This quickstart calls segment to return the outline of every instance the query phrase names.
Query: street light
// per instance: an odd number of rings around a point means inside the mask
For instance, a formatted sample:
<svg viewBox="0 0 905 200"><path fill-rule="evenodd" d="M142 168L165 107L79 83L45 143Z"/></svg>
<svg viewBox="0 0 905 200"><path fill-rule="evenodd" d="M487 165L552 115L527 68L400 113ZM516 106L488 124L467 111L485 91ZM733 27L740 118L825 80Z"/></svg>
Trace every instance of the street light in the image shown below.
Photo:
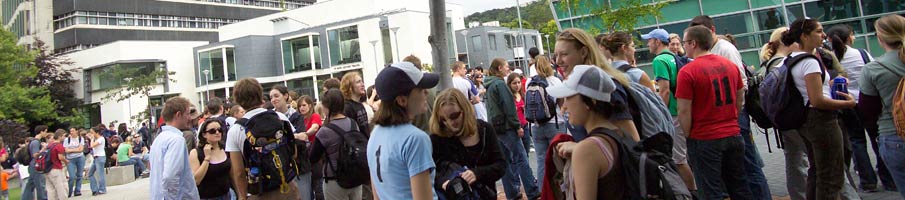
<svg viewBox="0 0 905 200"><path fill-rule="evenodd" d="M550 36L549 34L545 34L544 37L545 37L545 41L546 45L547 53L544 54L551 54L548 52L553 52L550 50L554 48L550 45L549 40L549 36Z"/></svg>
<svg viewBox="0 0 905 200"><path fill-rule="evenodd" d="M131 119L132 115L131 106L132 106L131 101L131 95L127 98L128 100L128 106L127 104L129 116L128 117L130 123L131 125ZM123 81L127 82L128 85L133 79L134 78L128 77L123 79L125 80Z"/></svg>
<svg viewBox="0 0 905 200"><path fill-rule="evenodd" d="M468 30L462 30L461 32L464 36L464 40L466 52L465 51L466 57L466 61L468 66L473 68L475 66L471 66L470 61L471 60L470 57L469 49L468 45L469 41L468 42L469 37L467 33L468 33Z"/></svg>
<svg viewBox="0 0 905 200"><path fill-rule="evenodd" d="M396 62L400 62L401 61L399 58L399 49L398 42L397 31L401 28L399 27L394 27L389 29L393 32L394 42L394 46L396 46L396 50L395 48L396 54Z"/></svg>
<svg viewBox="0 0 905 200"><path fill-rule="evenodd" d="M520 9L520 1L516 0L516 5L519 31L518 31L521 38L523 47L522 49L524 64L522 67L524 72L528 72L527 66L528 64L528 60L526 59L527 51L525 48L525 40L523 31L522 20Z"/></svg>
<svg viewBox="0 0 905 200"><path fill-rule="evenodd" d="M208 75L210 72L210 70L206 69L201 72L204 74L205 80L205 97L207 97L203 99L209 99L209 81L210 77Z"/></svg>
<svg viewBox="0 0 905 200"><path fill-rule="evenodd" d="M379 73L379 67L380 65L378 61L376 45L378 41L379 40L373 40L369 42L372 44L373 53L374 51L375 69L376 70L375 72Z"/></svg>

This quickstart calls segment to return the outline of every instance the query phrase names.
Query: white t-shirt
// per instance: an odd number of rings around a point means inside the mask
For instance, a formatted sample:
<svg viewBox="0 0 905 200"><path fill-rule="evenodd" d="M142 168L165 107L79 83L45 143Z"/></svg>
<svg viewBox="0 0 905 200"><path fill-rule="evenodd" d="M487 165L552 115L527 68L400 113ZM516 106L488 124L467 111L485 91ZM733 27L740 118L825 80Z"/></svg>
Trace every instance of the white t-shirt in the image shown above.
<svg viewBox="0 0 905 200"><path fill-rule="evenodd" d="M240 125L236 125L229 128L225 145L225 152L242 152L244 148L244 143L248 137L245 134L245 128ZM244 118L249 119L254 116L261 113L268 111L263 108L257 108L247 112L243 117ZM288 118L282 113L276 112L280 120L287 122L289 122ZM293 132L295 131L293 126Z"/></svg>
<svg viewBox="0 0 905 200"><path fill-rule="evenodd" d="M452 77L453 87L462 92L462 94L466 95L466 98L473 96L470 91L471 91L472 86L471 82L461 77L456 76Z"/></svg>
<svg viewBox="0 0 905 200"><path fill-rule="evenodd" d="M93 154L95 156L106 156L104 147L106 142L104 137L98 137L95 139L98 144L98 145L92 148Z"/></svg>
<svg viewBox="0 0 905 200"><path fill-rule="evenodd" d="M226 123L230 126L234 125L237 120L236 118L232 117L227 117L225 120Z"/></svg>
<svg viewBox="0 0 905 200"><path fill-rule="evenodd" d="M86 142L84 138L79 137L74 139L67 136L63 139L64 146L65 149L77 148L83 146L84 146L85 142ZM66 156L67 159L70 159L84 156L85 155L81 152L77 152L73 153L67 153Z"/></svg>
<svg viewBox="0 0 905 200"><path fill-rule="evenodd" d="M723 57L727 59L736 64L739 70L740 76L745 89L747 89L747 77L745 73L745 67L739 52L737 48L729 42L721 39L717 39L719 40L714 45L710 51L712 53Z"/></svg>
<svg viewBox="0 0 905 200"><path fill-rule="evenodd" d="M20 165L22 164L17 164L17 166L16 167L19 174L20 181L21 180L23 180L29 177L30 176L28 172L28 166Z"/></svg>
<svg viewBox="0 0 905 200"><path fill-rule="evenodd" d="M809 74L817 73L819 75L822 71L818 60L814 59L807 59L800 61L797 65L793 67L791 71L796 87L801 94L806 105L809 101L806 85L804 77ZM830 97L829 92L830 91L828 83L830 78L828 74L824 76L822 93L828 98ZM806 53L804 52L794 52L789 56L785 58L787 59L799 55ZM785 62L785 59L782 61Z"/></svg>
<svg viewBox="0 0 905 200"><path fill-rule="evenodd" d="M848 90L850 94L854 95L856 102L859 98L860 88L859 83L863 66L866 64L861 56L860 51L849 46L846 46L847 48L846 52L840 60L840 63L845 70L848 76ZM874 60L870 54L867 54L869 60Z"/></svg>

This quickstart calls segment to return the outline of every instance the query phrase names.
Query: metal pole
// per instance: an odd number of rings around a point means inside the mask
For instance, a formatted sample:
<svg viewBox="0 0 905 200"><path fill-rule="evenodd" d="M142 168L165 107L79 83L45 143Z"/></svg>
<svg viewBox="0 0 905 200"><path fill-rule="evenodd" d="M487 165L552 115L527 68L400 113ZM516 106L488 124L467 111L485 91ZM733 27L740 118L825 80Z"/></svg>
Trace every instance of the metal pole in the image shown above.
<svg viewBox="0 0 905 200"><path fill-rule="evenodd" d="M452 86L451 73L449 69L449 54L447 34L448 34L446 23L446 13L445 0L429 0L430 14L430 25L431 35L428 39L432 49L432 57L435 72L439 71L440 79L437 91L441 91L447 88L451 88Z"/></svg>
<svg viewBox="0 0 905 200"><path fill-rule="evenodd" d="M375 73L379 73L379 66L380 66L379 62L377 62L378 59L377 54L376 43L379 41L375 40L370 41L371 45L372 43L372 48L374 53L375 67Z"/></svg>
<svg viewBox="0 0 905 200"><path fill-rule="evenodd" d="M393 33L395 50L396 53L395 58L396 56L396 61L394 62L401 62L401 59L399 59L399 49L398 42L397 31L401 28L399 27L395 27L390 29Z"/></svg>
<svg viewBox="0 0 905 200"><path fill-rule="evenodd" d="M526 46L526 43L523 32L523 28L521 15L520 8L520 1L516 0L517 17L518 19L519 30L518 34L522 41L523 64L521 68L522 68L523 73L527 73L528 71L528 58ZM518 44L518 39L516 41Z"/></svg>

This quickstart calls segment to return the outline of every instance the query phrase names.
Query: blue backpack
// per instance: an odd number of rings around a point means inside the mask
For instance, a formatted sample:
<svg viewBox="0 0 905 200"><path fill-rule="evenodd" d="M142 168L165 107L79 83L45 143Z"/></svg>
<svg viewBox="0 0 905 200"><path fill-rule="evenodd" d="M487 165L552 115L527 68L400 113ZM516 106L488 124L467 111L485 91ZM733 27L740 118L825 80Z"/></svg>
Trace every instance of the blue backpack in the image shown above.
<svg viewBox="0 0 905 200"><path fill-rule="evenodd" d="M819 59L811 54L802 54L792 57L788 57L781 66L769 72L766 76L758 89L760 94L760 102L761 106L768 117L773 123L775 128L781 131L800 128L806 122L809 103L806 105L800 91L796 88L791 70L800 62L806 59ZM825 76L825 70L821 65L821 77Z"/></svg>
<svg viewBox="0 0 905 200"><path fill-rule="evenodd" d="M532 123L545 123L550 121L551 119L558 118L556 112L556 100L547 93L546 89L549 85L546 80L546 79L539 76L533 76L527 86L525 94L525 116L526 120Z"/></svg>
<svg viewBox="0 0 905 200"><path fill-rule="evenodd" d="M673 56L675 61L676 67L676 76L678 76L678 72L682 69L681 68L692 61L693 60L685 56L679 56L670 52L662 52L656 56L667 54ZM670 90L674 95L676 92L676 85L678 84L671 84L670 86ZM676 78L678 77L674 77L672 78Z"/></svg>

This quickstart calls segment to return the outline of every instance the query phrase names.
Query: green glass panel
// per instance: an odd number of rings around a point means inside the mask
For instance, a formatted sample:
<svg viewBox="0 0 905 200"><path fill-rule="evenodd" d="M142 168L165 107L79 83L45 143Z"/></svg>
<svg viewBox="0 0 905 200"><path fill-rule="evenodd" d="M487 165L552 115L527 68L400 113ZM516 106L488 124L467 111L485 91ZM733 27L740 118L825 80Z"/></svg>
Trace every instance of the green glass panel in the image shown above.
<svg viewBox="0 0 905 200"><path fill-rule="evenodd" d="M742 52L741 54L743 62L743 63L749 67L753 66L755 66L751 68L754 68L760 64L758 51L750 51L746 52Z"/></svg>
<svg viewBox="0 0 905 200"><path fill-rule="evenodd" d="M205 85L208 83L208 79L209 75L205 75L202 71L206 70L210 71L210 53L208 52L200 52L199 55L199 63L200 65L198 73L199 73L199 77L202 77L199 85Z"/></svg>
<svg viewBox="0 0 905 200"><path fill-rule="evenodd" d="M856 21L838 22L839 21L833 22L823 23L822 26L824 27L825 31L837 25L847 25L851 27L853 27L852 28L856 34L860 34L864 33L862 26L861 20L854 20Z"/></svg>
<svg viewBox="0 0 905 200"><path fill-rule="evenodd" d="M662 17L659 22L663 23L684 20L690 19L696 16L700 15L700 6L698 1L688 0L684 0L682 1L675 1L671 2L666 6L661 9Z"/></svg>
<svg viewBox="0 0 905 200"><path fill-rule="evenodd" d="M223 57L223 51L220 49L215 50L210 52L211 62L211 77L210 82L213 83L224 82L224 73L225 69Z"/></svg>
<svg viewBox="0 0 905 200"><path fill-rule="evenodd" d="M233 81L237 80L236 67L235 56L234 49L232 48L226 48L226 62L228 77L228 81Z"/></svg>
<svg viewBox="0 0 905 200"><path fill-rule="evenodd" d="M749 8L747 2L736 0L702 0L701 2L704 14L709 15L714 15L733 12L744 10Z"/></svg>
<svg viewBox="0 0 905 200"><path fill-rule="evenodd" d="M751 15L748 13L740 13L740 14L718 17L713 18L714 24L717 34L732 34L734 35L746 33L754 31Z"/></svg>
<svg viewBox="0 0 905 200"><path fill-rule="evenodd" d="M782 0L750 0L752 8L758 8L765 7L782 5Z"/></svg>
<svg viewBox="0 0 905 200"><path fill-rule="evenodd" d="M763 10L755 11L754 14L757 19L756 23L757 23L758 30L772 30L781 27L785 26L786 23L783 16L784 15L783 10L780 6L776 8L771 8Z"/></svg>
<svg viewBox="0 0 905 200"><path fill-rule="evenodd" d="M823 22L824 21L828 21L848 19L854 17L858 17L858 9L860 9L856 1L846 0L834 0L832 1L820 1L805 3L805 8L808 16Z"/></svg>
<svg viewBox="0 0 905 200"><path fill-rule="evenodd" d="M557 19L563 19L571 16L569 15L568 11L569 11L568 3L565 1L555 1L557 2L552 2L554 8L555 14L556 12Z"/></svg>
<svg viewBox="0 0 905 200"><path fill-rule="evenodd" d="M884 54L885 54L885 49L883 49L880 45L878 40L876 36L872 35L868 37L868 44L870 48L868 48L868 49L873 57L878 57Z"/></svg>
<svg viewBox="0 0 905 200"><path fill-rule="evenodd" d="M285 40L281 41L282 45L282 49L283 61L284 71L288 73L293 71L294 65L292 58L293 53L292 52L291 44L289 40Z"/></svg>
<svg viewBox="0 0 905 200"><path fill-rule="evenodd" d="M853 42L852 47L858 49L866 49L867 47L866 41L866 37L856 37L854 41Z"/></svg>
<svg viewBox="0 0 905 200"><path fill-rule="evenodd" d="M313 36L312 41L312 46L314 61L314 65L316 69L321 69L323 68L322 61L321 52L319 44L321 40L321 36Z"/></svg>
<svg viewBox="0 0 905 200"><path fill-rule="evenodd" d="M790 5L792 6L787 6L786 10L789 22L787 23L789 24L794 21L798 19L804 18L804 14L803 7L800 5Z"/></svg>
<svg viewBox="0 0 905 200"><path fill-rule="evenodd" d="M331 66L336 65L339 63L341 55L340 54L339 35L338 30L329 30L327 33L328 41L328 45L330 62Z"/></svg>
<svg viewBox="0 0 905 200"><path fill-rule="evenodd" d="M864 8L863 10L865 15L870 15L891 12L900 11L905 10L905 3L902 3L902 1L898 1L900 3L894 3L897 1L890 0L861 0L862 5Z"/></svg>

